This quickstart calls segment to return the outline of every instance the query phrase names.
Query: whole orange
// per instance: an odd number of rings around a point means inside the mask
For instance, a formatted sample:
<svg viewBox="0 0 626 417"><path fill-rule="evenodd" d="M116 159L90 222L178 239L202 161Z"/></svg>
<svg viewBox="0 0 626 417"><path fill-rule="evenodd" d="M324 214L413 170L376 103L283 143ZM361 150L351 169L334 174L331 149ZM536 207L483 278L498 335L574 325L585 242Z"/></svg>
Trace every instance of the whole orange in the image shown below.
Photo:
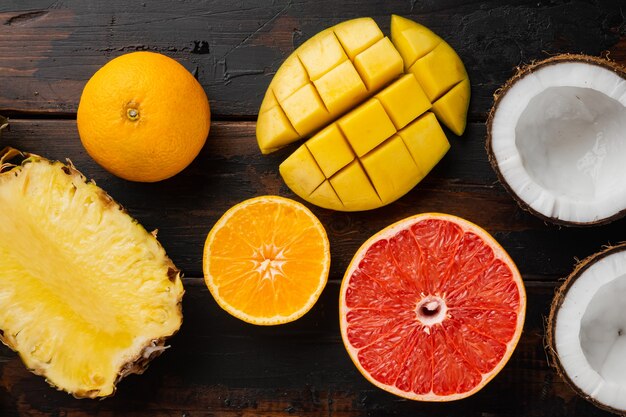
<svg viewBox="0 0 626 417"><path fill-rule="evenodd" d="M186 168L198 154L206 141L210 126L210 106L206 95L201 85L182 65L165 55L149 52L134 52L117 57L98 70L87 83L82 93L77 114L77 125L82 144L93 159L110 172L124 179L143 182L155 182L171 177Z"/></svg>

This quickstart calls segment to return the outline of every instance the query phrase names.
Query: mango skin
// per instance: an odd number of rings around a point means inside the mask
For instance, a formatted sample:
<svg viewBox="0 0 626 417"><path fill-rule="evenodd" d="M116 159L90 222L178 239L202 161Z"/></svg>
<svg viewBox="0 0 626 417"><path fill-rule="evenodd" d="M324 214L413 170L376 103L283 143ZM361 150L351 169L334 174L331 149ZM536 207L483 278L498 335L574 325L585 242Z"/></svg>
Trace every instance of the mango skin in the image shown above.
<svg viewBox="0 0 626 417"><path fill-rule="evenodd" d="M386 38L371 17L349 20L319 32L294 51L279 69L269 87L260 109L257 125L257 140L262 153L270 153L302 138L311 137L280 165L280 174L291 190L305 200L324 208L342 211L357 211L374 209L393 202L415 187L449 150L450 145L439 123L443 124L457 135L462 135L465 129L470 98L470 83L464 65L454 50L441 38L424 26L394 14L391 19L391 38Z"/></svg>

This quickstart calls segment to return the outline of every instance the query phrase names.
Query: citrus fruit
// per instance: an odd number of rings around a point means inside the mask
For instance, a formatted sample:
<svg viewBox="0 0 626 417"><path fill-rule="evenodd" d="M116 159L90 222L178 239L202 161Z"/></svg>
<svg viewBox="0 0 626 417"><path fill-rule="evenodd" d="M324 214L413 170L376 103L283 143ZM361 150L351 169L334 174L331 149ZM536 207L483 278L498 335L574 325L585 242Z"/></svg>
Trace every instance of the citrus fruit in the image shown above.
<svg viewBox="0 0 626 417"><path fill-rule="evenodd" d="M293 321L304 315L316 302L327 281L330 264L330 250L326 233L322 225L312 212L300 203L279 196L262 196L247 200L232 207L217 222L208 235L204 249L203 265L206 284L215 299L222 308L234 316L249 323L261 325L274 325Z"/></svg>
<svg viewBox="0 0 626 417"><path fill-rule="evenodd" d="M113 59L97 71L87 83L82 93L77 114L77 126L83 146L94 160L110 172L124 179L143 182L155 182L171 177L186 168L202 149L208 135L210 124L210 109L207 97L201 85L181 64L162 54L143 51L126 54Z"/></svg>
<svg viewBox="0 0 626 417"><path fill-rule="evenodd" d="M524 320L526 300L522 279L511 258L486 231L467 221L451 215L429 213L406 218L382 230L365 242L355 255L345 274L340 293L340 324L342 337L348 353L360 372L374 385L399 396L420 401L449 401L464 398L478 391L496 375L509 359L521 335Z"/></svg>

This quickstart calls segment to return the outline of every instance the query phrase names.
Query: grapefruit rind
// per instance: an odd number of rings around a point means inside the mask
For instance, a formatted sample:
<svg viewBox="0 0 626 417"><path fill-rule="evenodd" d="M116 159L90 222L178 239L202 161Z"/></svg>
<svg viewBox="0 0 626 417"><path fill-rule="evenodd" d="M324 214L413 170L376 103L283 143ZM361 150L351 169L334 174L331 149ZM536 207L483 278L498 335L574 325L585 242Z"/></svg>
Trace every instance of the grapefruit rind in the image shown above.
<svg viewBox="0 0 626 417"><path fill-rule="evenodd" d="M439 213L424 213L409 217L392 224L375 234L362 244L351 261L343 278L340 290L339 308L340 328L343 343L352 361L362 375L371 383L379 388L398 396L412 400L430 402L445 402L458 400L469 397L479 391L499 373L509 360L520 338L524 325L526 306L526 295L521 275L515 264L508 254L492 236L478 225L464 219L451 215ZM351 276L369 249L374 243L391 237L419 222L431 219L438 219L451 222L461 227L464 232L472 232L481 238L494 251L495 259L501 260L510 268L513 277L518 287L520 299L515 332L507 344L507 349L505 355L491 371L482 375L482 380L472 389L466 392L443 396L432 393L422 395L401 390L394 386L382 383L373 378L368 371L364 369L358 359L359 350L350 344L347 333L348 324L346 319L349 310L345 303L346 294Z"/></svg>
<svg viewBox="0 0 626 417"><path fill-rule="evenodd" d="M293 200L278 196L266 195L249 199L237 204L229 209L218 221L210 231L205 242L203 258L203 265L205 282L213 297L221 308L233 316L247 323L266 326L283 324L297 320L308 312L318 300L327 282L330 268L330 247L328 238L324 227L314 214L305 206ZM217 233L237 212L259 202L273 202L280 205L286 205L306 213L314 228L319 232L323 246L324 257L323 268L318 285L301 308L288 315L276 315L269 317L258 317L247 313L227 302L220 294L219 286L215 284L214 278L210 272L209 264L211 256L211 246Z"/></svg>

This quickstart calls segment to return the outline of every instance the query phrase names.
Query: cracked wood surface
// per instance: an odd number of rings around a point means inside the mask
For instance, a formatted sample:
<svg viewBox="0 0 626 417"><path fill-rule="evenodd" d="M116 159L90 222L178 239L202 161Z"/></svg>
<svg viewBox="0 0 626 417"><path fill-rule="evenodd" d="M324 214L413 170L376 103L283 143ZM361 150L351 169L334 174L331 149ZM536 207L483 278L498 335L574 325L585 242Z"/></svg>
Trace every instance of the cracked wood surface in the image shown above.
<svg viewBox="0 0 626 417"><path fill-rule="evenodd" d="M620 41L624 38L623 11L619 1L611 0L561 2L529 0L507 1L367 1L355 0L339 2L332 0L308 1L286 0L264 1L168 1L132 2L117 0L104 2L64 1L37 1L5 0L0 5L0 108L13 112L42 113L67 116L74 114L84 83L99 67L115 56L137 50L150 50L164 53L175 58L196 75L211 99L214 117L254 119L271 77L290 52L319 30L349 18L371 15L389 35L389 19L392 12L414 19L434 30L456 49L466 65L472 84L471 120L482 120L490 105L493 92L514 73L514 67L561 52L575 52L596 55L607 51L616 59L626 63Z"/></svg>
<svg viewBox="0 0 626 417"><path fill-rule="evenodd" d="M548 366L544 349L544 320L558 281L569 273L576 262L606 246L626 239L626 219L601 227L574 229L548 225L520 209L497 181L484 150L485 128L482 122L496 88L514 73L514 67L560 52L583 52L597 55L607 50L614 60L626 64L626 27L623 4L617 1L467 1L453 0L365 1L157 1L141 2L27 1L7 0L0 3L0 114L12 116L10 131L2 134L1 143L56 159L70 158L76 167L108 192L149 230L158 229L159 240L185 276L184 324L169 350L142 375L123 380L115 397L100 401L78 400L49 388L43 379L27 372L16 353L0 347L0 417L113 416L354 416L423 415L458 416L607 416L574 394ZM460 139L449 133L452 149L427 178L403 198L387 207L365 213L338 213L311 207L328 230L333 258L329 283L315 307L299 321L279 327L257 327L240 322L218 308L202 281L202 248L209 229L230 206L255 195L276 194L296 198L279 178L278 165L295 147L262 157L256 145L254 119L268 83L285 56L317 31L346 19L372 15L387 34L390 13L401 14L426 24L450 42L466 63L472 82L471 121L467 131ZM397 220L424 211L441 211L465 217L490 231L519 265L529 296L525 332L510 362L488 386L471 398L447 404L423 404L400 399L371 386L353 366L340 340L337 303L340 281L353 253L372 233ZM173 178L156 184L135 184L114 177L92 162L79 142L74 117L81 89L94 71L114 56L146 48L175 57L197 76L210 98L215 122L204 150L189 168Z"/></svg>

